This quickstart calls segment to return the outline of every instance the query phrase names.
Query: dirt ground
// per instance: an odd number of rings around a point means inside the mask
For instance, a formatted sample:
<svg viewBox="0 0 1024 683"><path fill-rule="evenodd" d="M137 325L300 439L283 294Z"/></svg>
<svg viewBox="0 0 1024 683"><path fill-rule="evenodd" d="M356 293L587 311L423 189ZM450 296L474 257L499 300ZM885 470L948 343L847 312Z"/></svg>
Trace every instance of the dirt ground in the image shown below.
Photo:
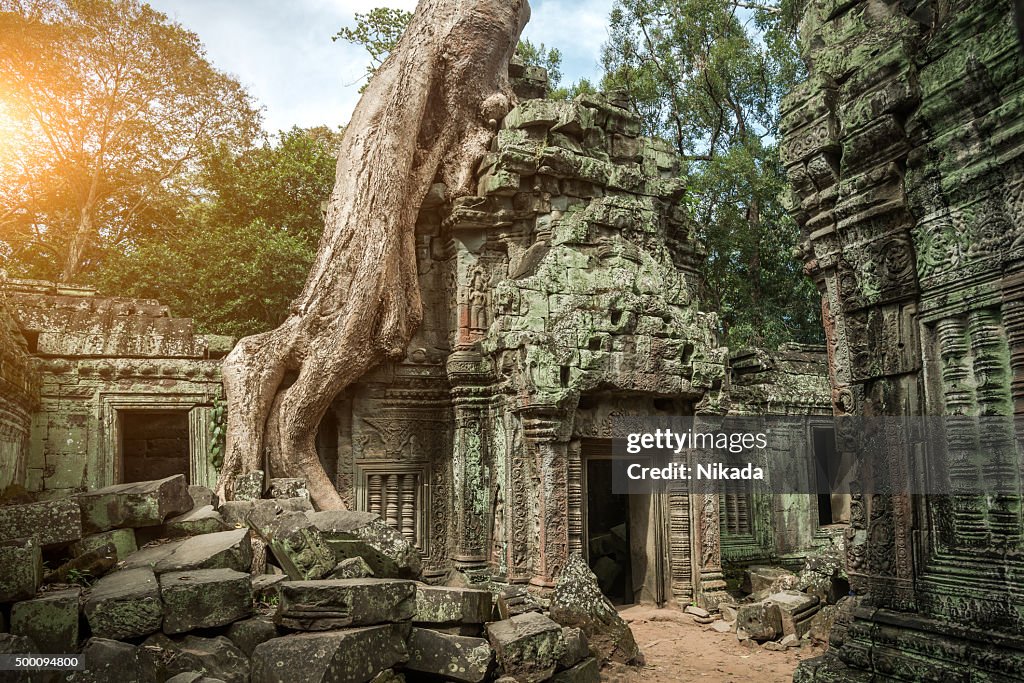
<svg viewBox="0 0 1024 683"><path fill-rule="evenodd" d="M802 660L817 656L824 652L824 647L807 645L782 652L774 652L741 644L733 633L720 634L703 625L696 624L689 616L675 610L633 606L620 612L631 628L647 662L642 668L616 667L603 669L602 680L619 683L680 683L690 681L705 681L717 683L738 683L750 681L759 683L789 682L798 663Z"/></svg>

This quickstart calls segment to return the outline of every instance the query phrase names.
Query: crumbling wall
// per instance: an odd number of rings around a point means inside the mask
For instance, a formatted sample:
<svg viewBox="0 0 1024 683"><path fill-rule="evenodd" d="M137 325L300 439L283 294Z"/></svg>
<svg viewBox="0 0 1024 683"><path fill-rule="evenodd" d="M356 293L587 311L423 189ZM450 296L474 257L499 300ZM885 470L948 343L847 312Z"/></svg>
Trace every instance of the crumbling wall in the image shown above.
<svg viewBox="0 0 1024 683"><path fill-rule="evenodd" d="M32 340L30 351L37 359L41 374L41 401L32 423L31 450L27 462L26 488L55 495L84 487L97 487L123 481L120 419L124 411L171 410L189 411L192 461L188 474L193 483L210 484L217 474L208 461L210 415L214 400L221 395L220 358L229 350L233 340L194 334L192 320L172 317L166 307L153 300L99 297L92 288L63 286L38 281L8 280L3 288L8 305L22 334Z"/></svg>
<svg viewBox="0 0 1024 683"><path fill-rule="evenodd" d="M804 258L822 293L835 412L840 415L1012 415L1024 411L1024 332L1021 283L1024 279L1024 118L1024 61L1010 2L809 2L801 26L801 48L810 68L809 79L785 101L782 114L782 156L794 189L792 208L806 238ZM1021 455L1014 434L992 430L956 435L979 453L1006 455L981 462L929 451L930 475L909 455L912 434L892 439L885 454L894 479L946 475L951 485L982 485L992 495L967 497L854 496L846 547L851 588L862 598L849 623L834 631L832 655L799 669L798 680L860 680L873 675L906 680L1019 677L1024 668L1024 603L1021 596Z"/></svg>
<svg viewBox="0 0 1024 683"><path fill-rule="evenodd" d="M28 352L28 346L8 308L6 299L0 289L0 492L12 485L24 486L26 482L26 470L32 412L39 406L40 378L35 364ZM3 274L0 270L0 287L3 283Z"/></svg>

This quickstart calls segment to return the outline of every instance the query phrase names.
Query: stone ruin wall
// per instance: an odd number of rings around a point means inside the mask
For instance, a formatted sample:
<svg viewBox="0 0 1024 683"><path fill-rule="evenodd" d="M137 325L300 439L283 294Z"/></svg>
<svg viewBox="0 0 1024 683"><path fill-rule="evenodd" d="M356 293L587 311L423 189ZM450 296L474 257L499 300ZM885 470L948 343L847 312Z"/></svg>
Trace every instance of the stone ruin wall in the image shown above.
<svg viewBox="0 0 1024 683"><path fill-rule="evenodd" d="M781 152L794 188L793 211L805 234L805 260L822 293L835 412L840 415L1012 415L1024 412L1024 111L1024 59L1009 2L892 2L869 1L809 3L801 25L801 47L811 75L783 104ZM978 482L994 494L984 498L854 496L847 546L850 583L861 603L834 631L831 655L799 669L797 680L988 680L1019 680L1024 667L1024 614L1020 448L1012 433L963 431L950 441L951 447L1006 455L982 462L952 453L927 453L930 460L947 463L950 483ZM892 445L890 478L925 477L920 459L907 460L911 437Z"/></svg>
<svg viewBox="0 0 1024 683"><path fill-rule="evenodd" d="M40 373L40 402L32 422L31 446L22 483L30 490L54 497L84 488L96 488L121 481L121 418L125 412L166 411L189 411L191 451L190 481L197 484L212 485L217 472L208 464L210 411L214 400L221 395L220 359L234 343L229 339L196 335L191 320L172 317L167 308L155 301L97 296L92 288L60 286L36 281L8 280L2 290L22 334L31 341L26 347L37 360Z"/></svg>
<svg viewBox="0 0 1024 683"><path fill-rule="evenodd" d="M0 492L13 485L24 485L25 481L30 437L32 413L39 407L40 380L38 370L28 351L27 344L7 306L5 297L0 289ZM4 283L0 278L0 287Z"/></svg>

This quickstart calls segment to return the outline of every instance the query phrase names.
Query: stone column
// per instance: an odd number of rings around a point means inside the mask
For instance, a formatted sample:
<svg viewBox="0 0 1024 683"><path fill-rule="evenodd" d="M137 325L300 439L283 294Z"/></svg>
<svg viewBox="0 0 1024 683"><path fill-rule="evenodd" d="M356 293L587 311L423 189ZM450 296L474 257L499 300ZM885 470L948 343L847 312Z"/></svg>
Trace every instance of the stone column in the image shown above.
<svg viewBox="0 0 1024 683"><path fill-rule="evenodd" d="M538 408L532 407L524 410L522 415L526 455L533 469L534 491L536 498L536 537L530 584L544 588L553 587L558 576L567 561L569 549L568 480L568 440L561 437L566 417L560 412L544 407Z"/></svg>

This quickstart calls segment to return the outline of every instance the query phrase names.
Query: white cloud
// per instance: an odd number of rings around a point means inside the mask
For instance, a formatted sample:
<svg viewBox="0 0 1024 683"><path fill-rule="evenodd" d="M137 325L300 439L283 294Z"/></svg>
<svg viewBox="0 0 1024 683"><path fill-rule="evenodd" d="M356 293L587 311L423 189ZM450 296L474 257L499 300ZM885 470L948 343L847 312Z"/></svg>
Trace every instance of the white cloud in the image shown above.
<svg viewBox="0 0 1024 683"><path fill-rule="evenodd" d="M352 23L355 12L365 13L380 5L413 11L416 0L293 0L287 3L274 0L148 0L149 4L199 35L214 66L235 75L265 108L265 128L271 132L297 125L340 125L346 123L359 97L358 91L368 59L361 47L329 40L341 26ZM532 41L562 50L564 81L597 77L601 44L606 40L605 24L613 0L533 0L532 17L524 35Z"/></svg>

